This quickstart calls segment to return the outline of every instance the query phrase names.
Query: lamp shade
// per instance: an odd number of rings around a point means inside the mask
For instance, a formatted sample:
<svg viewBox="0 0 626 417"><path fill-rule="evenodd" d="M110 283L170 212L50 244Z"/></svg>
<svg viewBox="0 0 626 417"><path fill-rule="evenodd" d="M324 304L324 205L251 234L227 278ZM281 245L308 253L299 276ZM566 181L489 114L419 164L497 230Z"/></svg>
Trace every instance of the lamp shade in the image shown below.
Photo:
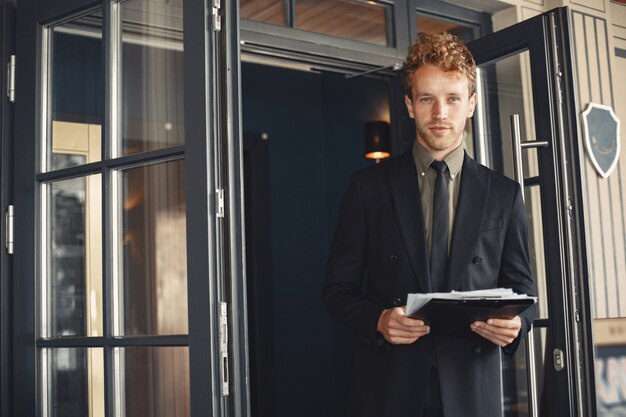
<svg viewBox="0 0 626 417"><path fill-rule="evenodd" d="M364 130L364 143L365 157L369 159L377 159L377 160L390 157L391 153L390 124L384 121L370 121L365 123Z"/></svg>

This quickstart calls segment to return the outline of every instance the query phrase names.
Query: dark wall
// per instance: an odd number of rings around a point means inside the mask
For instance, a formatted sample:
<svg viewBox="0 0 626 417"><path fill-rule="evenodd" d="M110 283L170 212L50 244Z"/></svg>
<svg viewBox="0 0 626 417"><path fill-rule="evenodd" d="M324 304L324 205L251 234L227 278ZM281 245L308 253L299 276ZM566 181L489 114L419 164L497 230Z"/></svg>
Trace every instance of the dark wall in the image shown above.
<svg viewBox="0 0 626 417"><path fill-rule="evenodd" d="M363 157L363 124L367 120L389 119L389 86L386 80L362 77L349 80L338 74L318 74L243 63L242 74L243 112L243 129L248 132L266 132L269 137L270 197L275 360L276 366L276 404L278 417L339 416L340 399L345 393L352 340L348 330L336 323L324 310L321 298L326 260L332 238L339 204L352 171L374 164Z"/></svg>

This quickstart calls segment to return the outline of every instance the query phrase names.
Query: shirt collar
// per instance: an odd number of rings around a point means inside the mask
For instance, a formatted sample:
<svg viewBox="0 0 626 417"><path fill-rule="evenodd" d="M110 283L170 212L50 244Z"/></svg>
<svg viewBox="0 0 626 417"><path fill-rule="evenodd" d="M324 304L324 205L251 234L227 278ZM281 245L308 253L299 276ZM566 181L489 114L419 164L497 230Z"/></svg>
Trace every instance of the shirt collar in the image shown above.
<svg viewBox="0 0 626 417"><path fill-rule="evenodd" d="M415 141L412 150L413 157L419 174L423 176L431 164L435 159L416 139ZM444 159L444 161L448 167L450 173L450 177L453 181L458 175L462 168L465 152L463 143L462 143Z"/></svg>

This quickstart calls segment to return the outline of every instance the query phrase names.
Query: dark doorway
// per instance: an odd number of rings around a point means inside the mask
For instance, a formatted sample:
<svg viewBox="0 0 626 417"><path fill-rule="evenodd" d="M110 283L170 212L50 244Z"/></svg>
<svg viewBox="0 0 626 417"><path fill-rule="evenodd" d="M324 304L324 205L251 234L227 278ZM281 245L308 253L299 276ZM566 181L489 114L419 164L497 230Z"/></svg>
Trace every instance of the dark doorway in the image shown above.
<svg viewBox="0 0 626 417"><path fill-rule="evenodd" d="M244 135L244 164L249 333L252 417L339 416L342 396L346 391L352 338L347 330L339 326L324 310L321 298L325 266L340 201L352 171L372 165L373 161L365 159L363 149L363 126L369 120L389 120L393 84L391 79L372 77L346 78L343 74L302 71L272 66L244 63L242 67L243 130L257 133Z"/></svg>

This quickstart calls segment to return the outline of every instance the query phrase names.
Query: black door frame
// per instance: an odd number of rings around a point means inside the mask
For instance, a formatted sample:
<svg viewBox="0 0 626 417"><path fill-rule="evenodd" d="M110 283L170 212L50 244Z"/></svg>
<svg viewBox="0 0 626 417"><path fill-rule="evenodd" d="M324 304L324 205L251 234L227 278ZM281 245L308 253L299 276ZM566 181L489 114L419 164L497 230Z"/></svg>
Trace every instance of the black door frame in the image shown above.
<svg viewBox="0 0 626 417"><path fill-rule="evenodd" d="M478 64L485 64L525 50L530 51L530 58L536 131L539 137L524 140L548 141L550 146L537 149L539 163L544 241L549 304L549 319L536 321L536 327L549 327L548 353L560 348L565 354L563 371L555 371L552 356L546 355L547 381L556 416L595 416L595 406L590 312L588 294L582 192L580 173L576 98L569 40L569 14L567 8L559 8L522 22L473 42L469 46Z"/></svg>
<svg viewBox="0 0 626 417"><path fill-rule="evenodd" d="M0 246L1 250L0 261L0 368L2 372L0 376L0 416L8 417L13 415L12 402L13 355L12 336L13 327L12 268L12 256L6 251L7 225L6 221L0 221ZM1 97L0 104L0 124L1 128L0 151L0 213L4 214L13 199L12 188L13 156L13 104L9 102L7 95L8 75L6 65L2 65L0 69L2 86L0 90ZM15 53L15 20L16 0L1 0L0 5L0 62L5 63L9 62L11 55Z"/></svg>

